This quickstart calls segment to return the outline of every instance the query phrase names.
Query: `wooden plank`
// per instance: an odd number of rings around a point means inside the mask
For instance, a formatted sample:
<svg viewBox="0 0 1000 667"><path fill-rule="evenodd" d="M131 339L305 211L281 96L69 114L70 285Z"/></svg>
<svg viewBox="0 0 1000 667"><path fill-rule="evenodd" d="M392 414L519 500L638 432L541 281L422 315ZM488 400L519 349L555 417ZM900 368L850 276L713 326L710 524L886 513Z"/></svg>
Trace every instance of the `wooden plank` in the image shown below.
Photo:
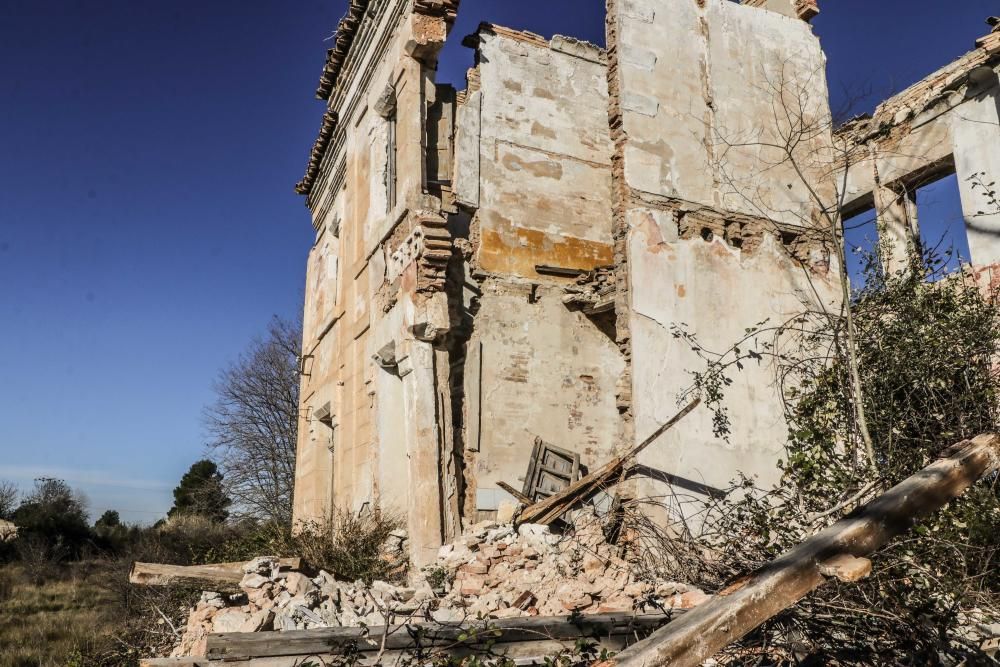
<svg viewBox="0 0 1000 667"><path fill-rule="evenodd" d="M624 463L642 451L696 408L701 402L697 397L672 418L657 429L640 444L624 455L614 459L595 472L585 476L559 493L525 508L517 518L517 524L530 523L547 524L553 522L573 506L595 492L621 474L624 469Z"/></svg>
<svg viewBox="0 0 1000 667"><path fill-rule="evenodd" d="M522 504L529 505L533 503L532 499L522 493L507 483L502 481L498 481L497 486L511 495Z"/></svg>
<svg viewBox="0 0 1000 667"><path fill-rule="evenodd" d="M210 662L208 658L201 656L194 656L190 657L147 658L139 659L139 667L210 667Z"/></svg>
<svg viewBox="0 0 1000 667"><path fill-rule="evenodd" d="M390 626L385 638L385 650L404 650L433 647L475 647L487 642L495 644L616 636L652 630L668 622L672 616L661 614L636 616L624 613L581 616L533 617L461 624L422 624ZM381 649L385 627L357 628L340 627L297 631L209 634L206 655L213 660L241 660L249 658L337 653L346 648L356 648L361 651L376 651Z"/></svg>
<svg viewBox="0 0 1000 667"><path fill-rule="evenodd" d="M695 667L730 643L738 640L767 620L795 603L825 581L822 571L831 564L850 562L842 556L864 559L895 537L907 531L920 518L938 510L947 503L963 494L976 481L1000 469L1000 434L986 434L949 448L949 457L936 461L894 487L857 512L841 520L795 547L751 575L730 586L714 598L605 663L606 667Z"/></svg>
<svg viewBox="0 0 1000 667"><path fill-rule="evenodd" d="M565 649L573 650L578 637L562 640L537 640L496 644L490 647L491 663L495 658L503 657L515 666L528 665L544 665L546 658L550 658ZM307 655L257 657L237 660L239 667L299 667L311 658L317 666L343 663L344 655L339 653L315 653ZM383 654L375 650L367 651L351 656L351 663L360 667L383 665L398 665L412 663L414 656L413 649L387 650ZM158 658L140 660L140 667L219 667L226 663L220 660L211 660L206 657L185 658ZM625 633L595 639L597 645L610 651L619 651L638 640L645 632ZM434 653L446 655L458 659L477 654L483 655L482 647L462 646L433 648Z"/></svg>
<svg viewBox="0 0 1000 667"><path fill-rule="evenodd" d="M190 566L183 566L153 563L134 562L130 571L129 580L132 584L157 586L174 584L180 582L205 582L238 584L244 576L243 568L247 564L243 562L221 563ZM297 570L301 569L302 563L301 558L283 558L278 561L280 569Z"/></svg>
<svg viewBox="0 0 1000 667"><path fill-rule="evenodd" d="M536 437L533 444L532 452L529 458L529 464L522 489L522 493L526 496L531 497L533 491L537 468L540 464L541 454L541 450L543 445L540 437Z"/></svg>

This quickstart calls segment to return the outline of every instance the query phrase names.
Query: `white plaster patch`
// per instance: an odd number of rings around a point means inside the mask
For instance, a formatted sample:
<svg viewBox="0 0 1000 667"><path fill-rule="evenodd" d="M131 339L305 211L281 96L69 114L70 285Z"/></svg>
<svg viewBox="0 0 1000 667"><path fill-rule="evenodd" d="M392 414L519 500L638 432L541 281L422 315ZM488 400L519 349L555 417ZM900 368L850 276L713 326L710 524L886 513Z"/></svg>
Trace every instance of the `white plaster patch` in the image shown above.
<svg viewBox="0 0 1000 667"><path fill-rule="evenodd" d="M648 1L638 0L623 0L620 11L623 16L627 18L647 23L652 23L655 18L655 11Z"/></svg>
<svg viewBox="0 0 1000 667"><path fill-rule="evenodd" d="M621 61L635 67L647 71L652 71L656 64L658 59L656 53L650 50L625 44L620 47Z"/></svg>
<svg viewBox="0 0 1000 667"><path fill-rule="evenodd" d="M670 178L672 171L664 168L663 159L641 148L631 144L627 144L624 151L625 155L625 173L626 181L638 189L670 196L675 193L675 187Z"/></svg>
<svg viewBox="0 0 1000 667"><path fill-rule="evenodd" d="M649 226L654 227L658 236L654 239L650 237L649 242L664 243L672 243L678 241L679 235L675 214L671 212L651 209L638 208L628 210L626 215L630 230L646 226L646 234L652 231Z"/></svg>
<svg viewBox="0 0 1000 667"><path fill-rule="evenodd" d="M659 107L659 102L655 99L630 91L626 91L622 96L622 107L626 110L652 117L656 117Z"/></svg>
<svg viewBox="0 0 1000 667"><path fill-rule="evenodd" d="M677 241L679 237L679 232L675 214L672 212L655 210L650 212L654 222L659 230L662 240L668 243Z"/></svg>
<svg viewBox="0 0 1000 667"><path fill-rule="evenodd" d="M501 500L508 495L497 488L476 489L476 508L480 511L489 511L496 510L499 506Z"/></svg>
<svg viewBox="0 0 1000 667"><path fill-rule="evenodd" d="M605 59L604 51L599 47L591 43L560 35L554 35L549 45L553 50L577 57L592 62L602 65Z"/></svg>
<svg viewBox="0 0 1000 667"><path fill-rule="evenodd" d="M458 111L458 125L456 134L454 188L458 202L474 207L479 208L480 187L481 116L482 94L479 90L472 93Z"/></svg>

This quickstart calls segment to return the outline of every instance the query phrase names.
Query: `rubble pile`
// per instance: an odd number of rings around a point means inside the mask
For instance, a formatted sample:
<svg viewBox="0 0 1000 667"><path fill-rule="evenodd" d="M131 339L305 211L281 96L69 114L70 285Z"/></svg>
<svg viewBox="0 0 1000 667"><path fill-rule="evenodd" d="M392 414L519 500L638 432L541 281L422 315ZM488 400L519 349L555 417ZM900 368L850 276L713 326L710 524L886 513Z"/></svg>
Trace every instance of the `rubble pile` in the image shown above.
<svg viewBox="0 0 1000 667"><path fill-rule="evenodd" d="M414 585L397 585L382 581L371 583L338 581L334 574L322 571L312 578L298 572L280 572L276 558L262 557L247 563L240 587L242 593L227 596L213 592L205 592L190 614L182 639L172 655L176 657L204 655L208 633L369 626L429 622L455 624L476 619L618 612L652 613L693 607L709 598L701 591L675 582L643 580L635 575L628 562L617 555L618 547L606 543L599 520L580 524L571 536L556 535L545 525L527 524L517 527L486 522L475 525L465 536L441 548L437 561L413 577Z"/></svg>

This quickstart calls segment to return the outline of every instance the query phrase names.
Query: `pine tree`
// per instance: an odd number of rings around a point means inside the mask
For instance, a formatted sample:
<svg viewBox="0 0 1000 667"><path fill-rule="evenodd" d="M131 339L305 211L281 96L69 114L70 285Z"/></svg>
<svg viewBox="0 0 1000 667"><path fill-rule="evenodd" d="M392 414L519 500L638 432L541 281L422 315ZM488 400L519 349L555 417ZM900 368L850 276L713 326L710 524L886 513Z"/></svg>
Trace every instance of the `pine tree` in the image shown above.
<svg viewBox="0 0 1000 667"><path fill-rule="evenodd" d="M121 525L120 516L117 511L109 509L102 514L95 523L95 529L106 528L114 528Z"/></svg>
<svg viewBox="0 0 1000 667"><path fill-rule="evenodd" d="M223 488L222 481L223 477L214 462L206 459L196 462L182 478L179 484L173 491L174 505L168 513L171 518L180 515L198 515L217 522L225 521L228 516L228 508L231 503Z"/></svg>

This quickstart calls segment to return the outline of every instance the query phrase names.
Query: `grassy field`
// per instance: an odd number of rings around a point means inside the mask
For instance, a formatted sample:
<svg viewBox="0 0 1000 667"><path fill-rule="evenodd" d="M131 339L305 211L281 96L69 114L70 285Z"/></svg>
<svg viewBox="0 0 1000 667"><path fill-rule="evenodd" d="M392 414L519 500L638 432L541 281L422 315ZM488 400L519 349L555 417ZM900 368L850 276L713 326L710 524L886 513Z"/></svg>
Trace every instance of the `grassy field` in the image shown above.
<svg viewBox="0 0 1000 667"><path fill-rule="evenodd" d="M56 578L46 578L40 583L33 582L29 572L21 565L0 566L0 667L38 667L63 666L82 667L93 663L89 656L97 655L112 645L115 628L111 612L115 603L115 596L106 586L106 569L97 562L66 564Z"/></svg>

